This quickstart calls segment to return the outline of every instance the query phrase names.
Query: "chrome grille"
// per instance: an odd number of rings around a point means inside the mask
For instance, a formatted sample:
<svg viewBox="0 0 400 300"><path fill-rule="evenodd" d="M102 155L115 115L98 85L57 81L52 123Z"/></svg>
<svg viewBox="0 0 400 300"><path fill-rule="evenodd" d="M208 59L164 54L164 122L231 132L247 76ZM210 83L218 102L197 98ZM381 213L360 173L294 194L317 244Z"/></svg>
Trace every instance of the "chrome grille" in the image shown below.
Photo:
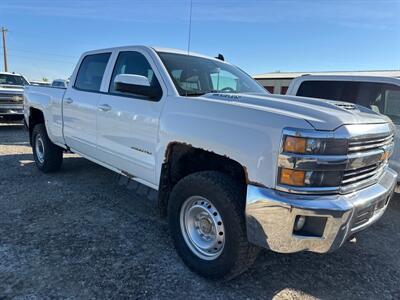
<svg viewBox="0 0 400 300"><path fill-rule="evenodd" d="M353 170L345 171L343 177L342 181L342 185L346 185L355 183L362 180L366 180L382 172L384 168L385 164L374 164L374 165L361 168Z"/></svg>
<svg viewBox="0 0 400 300"><path fill-rule="evenodd" d="M355 141L350 141L349 143L349 147L348 152L351 153L357 152L368 151L381 148L391 144L392 142L393 144L394 135L390 135L385 137L379 137L374 139L370 139L364 140L366 139Z"/></svg>
<svg viewBox="0 0 400 300"><path fill-rule="evenodd" d="M278 160L277 189L286 192L302 194L333 194L337 193L344 194L351 193L379 182L387 170L388 162L394 148L394 126L390 123L373 123L369 124L351 124L340 127L334 132L322 132L292 128L284 128L282 142L288 136L319 140L328 141L333 145L340 144L342 150L337 153L306 153L285 151L282 145ZM304 183L295 185L280 183L281 169L296 170L304 172ZM344 139L346 143L342 144Z"/></svg>
<svg viewBox="0 0 400 300"><path fill-rule="evenodd" d="M23 94L16 94L4 93L0 93L0 105L3 104L12 104L10 105L17 104L22 104L23 102ZM18 97L21 99L17 100L13 100L16 98L14 97Z"/></svg>
<svg viewBox="0 0 400 300"><path fill-rule="evenodd" d="M349 155L355 156L359 155L363 157L363 164L366 164L359 168L346 170L343 174L342 181L342 190L347 191L367 186L374 183L382 174L385 168L388 164L388 157L385 157L385 152L392 152L393 146L393 134L381 136L365 139L350 140L348 151ZM366 162L370 161L370 163Z"/></svg>

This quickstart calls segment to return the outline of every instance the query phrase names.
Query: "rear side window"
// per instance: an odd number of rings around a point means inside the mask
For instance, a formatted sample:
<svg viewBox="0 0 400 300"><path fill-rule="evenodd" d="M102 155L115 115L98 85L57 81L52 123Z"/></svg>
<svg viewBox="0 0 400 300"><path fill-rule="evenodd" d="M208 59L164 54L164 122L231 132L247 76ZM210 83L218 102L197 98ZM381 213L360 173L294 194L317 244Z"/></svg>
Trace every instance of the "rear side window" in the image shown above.
<svg viewBox="0 0 400 300"><path fill-rule="evenodd" d="M391 118L394 123L400 124L400 87L396 85L387 83L371 82L334 81L305 81L300 86L297 95L301 96L326 99L331 100L345 101L357 104L368 108L374 111L374 112L386 115Z"/></svg>
<svg viewBox="0 0 400 300"><path fill-rule="evenodd" d="M304 81L300 86L297 93L297 97L298 96L327 99L332 100L342 101L355 102L357 97L359 83L355 82L337 81Z"/></svg>
<svg viewBox="0 0 400 300"><path fill-rule="evenodd" d="M101 53L99 54L87 55L83 60L79 68L74 87L81 90L90 91L100 91L100 88L102 80L108 61L110 57L111 53Z"/></svg>

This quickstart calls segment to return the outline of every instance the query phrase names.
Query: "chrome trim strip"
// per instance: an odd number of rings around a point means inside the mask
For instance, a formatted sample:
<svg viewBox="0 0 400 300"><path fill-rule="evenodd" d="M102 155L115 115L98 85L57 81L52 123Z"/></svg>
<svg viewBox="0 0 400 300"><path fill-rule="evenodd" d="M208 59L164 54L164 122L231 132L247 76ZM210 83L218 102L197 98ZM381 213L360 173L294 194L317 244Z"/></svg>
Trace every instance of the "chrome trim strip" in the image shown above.
<svg viewBox="0 0 400 300"><path fill-rule="evenodd" d="M355 145L365 144L376 143L383 142L388 140L393 139L393 137L395 136L391 135L385 138L372 140L356 141L350 141L350 146Z"/></svg>
<svg viewBox="0 0 400 300"><path fill-rule="evenodd" d="M288 193L296 194L309 195L316 194L320 195L331 194L336 194L340 192L340 187L302 187L292 186L281 184L280 184L276 186L276 190Z"/></svg>
<svg viewBox="0 0 400 300"><path fill-rule="evenodd" d="M390 137L384 141L377 143L366 143L368 142L363 143L359 143L359 145L353 147L351 141L348 150L350 152L362 151L371 149L376 148L384 147L393 143L393 137L394 136Z"/></svg>
<svg viewBox="0 0 400 300"><path fill-rule="evenodd" d="M301 129L289 127L283 129L283 135L288 135L309 138L321 138L348 139L352 142L360 141L368 139L384 138L395 133L395 128L393 124L389 123L378 123L376 124L356 124L344 125L338 128L334 131L318 131L311 129Z"/></svg>
<svg viewBox="0 0 400 300"><path fill-rule="evenodd" d="M311 129L300 129L288 127L283 129L283 135L308 138L319 138L323 139L334 138L338 138L333 131L318 131Z"/></svg>
<svg viewBox="0 0 400 300"><path fill-rule="evenodd" d="M375 150L366 152L354 153L347 155L309 155L295 154L283 153L278 156L278 167L288 168L309 171L332 171L336 170L341 171L356 169L375 164L381 161L382 154L384 153L384 149Z"/></svg>
<svg viewBox="0 0 400 300"><path fill-rule="evenodd" d="M375 175L374 175L368 179L357 182L351 184L343 185L340 188L340 193L342 194L346 194L375 184L379 181L382 176L389 168L387 164L383 166L383 168L376 171L375 170Z"/></svg>
<svg viewBox="0 0 400 300"><path fill-rule="evenodd" d="M343 176L343 178L356 176L357 174L364 173L374 170L375 170L380 166L378 165L372 165L367 167L354 170L346 171Z"/></svg>
<svg viewBox="0 0 400 300"><path fill-rule="evenodd" d="M369 172L361 174L361 175L351 177L347 179L342 180L342 184L345 185L346 185L349 183L361 180L362 179L373 176L374 174L379 173L380 176L380 172L384 169L384 165L383 167L380 167L376 168L376 167L371 170L369 170Z"/></svg>

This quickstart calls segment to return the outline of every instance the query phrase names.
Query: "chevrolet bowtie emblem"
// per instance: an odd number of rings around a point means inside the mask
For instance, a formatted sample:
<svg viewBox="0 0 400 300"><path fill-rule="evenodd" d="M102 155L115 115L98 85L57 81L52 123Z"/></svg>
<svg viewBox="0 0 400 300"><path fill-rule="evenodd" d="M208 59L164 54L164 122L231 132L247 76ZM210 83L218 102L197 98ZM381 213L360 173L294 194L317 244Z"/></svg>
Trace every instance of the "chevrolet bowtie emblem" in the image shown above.
<svg viewBox="0 0 400 300"><path fill-rule="evenodd" d="M382 155L380 160L383 161L385 161L389 159L390 152L388 151L384 151Z"/></svg>

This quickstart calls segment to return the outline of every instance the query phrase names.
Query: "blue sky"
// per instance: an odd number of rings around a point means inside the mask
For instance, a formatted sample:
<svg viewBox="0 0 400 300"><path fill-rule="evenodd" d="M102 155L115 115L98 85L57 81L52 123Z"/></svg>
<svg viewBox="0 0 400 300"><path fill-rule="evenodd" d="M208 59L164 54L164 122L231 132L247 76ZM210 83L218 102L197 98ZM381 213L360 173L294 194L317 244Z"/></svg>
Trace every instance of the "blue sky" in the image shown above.
<svg viewBox="0 0 400 300"><path fill-rule="evenodd" d="M227 60L239 66L250 74L278 71L373 70L400 69L400 0L331 0L283 0L279 1L265 0L193 0L191 50L211 56L223 53ZM8 38L9 70L26 74L29 79L54 78L67 78L72 72L75 64L81 53L87 50L114 46L142 44L187 49L190 0L109 0L0 0L0 26L6 26L9 30Z"/></svg>

